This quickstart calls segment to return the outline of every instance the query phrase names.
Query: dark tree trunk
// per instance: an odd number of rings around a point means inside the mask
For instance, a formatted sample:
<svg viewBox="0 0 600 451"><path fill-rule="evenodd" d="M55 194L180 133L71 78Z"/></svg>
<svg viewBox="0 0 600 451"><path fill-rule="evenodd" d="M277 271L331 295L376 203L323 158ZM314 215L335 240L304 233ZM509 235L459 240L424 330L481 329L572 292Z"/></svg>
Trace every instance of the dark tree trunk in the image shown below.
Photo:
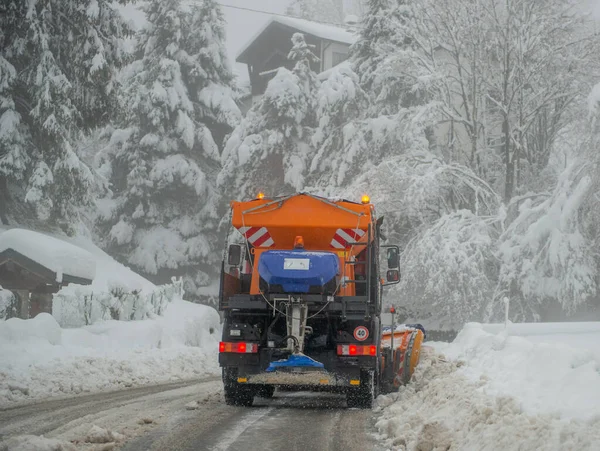
<svg viewBox="0 0 600 451"><path fill-rule="evenodd" d="M515 171L513 154L511 156L511 148L509 126L508 121L508 117L505 117L503 122L502 131L504 139L504 156L506 173L505 178L505 193L504 197L505 203L509 202L513 195L514 187L514 175Z"/></svg>
<svg viewBox="0 0 600 451"><path fill-rule="evenodd" d="M0 220L3 225L9 225L8 216L7 218L8 212L8 201L9 201L7 180L5 176L0 176Z"/></svg>

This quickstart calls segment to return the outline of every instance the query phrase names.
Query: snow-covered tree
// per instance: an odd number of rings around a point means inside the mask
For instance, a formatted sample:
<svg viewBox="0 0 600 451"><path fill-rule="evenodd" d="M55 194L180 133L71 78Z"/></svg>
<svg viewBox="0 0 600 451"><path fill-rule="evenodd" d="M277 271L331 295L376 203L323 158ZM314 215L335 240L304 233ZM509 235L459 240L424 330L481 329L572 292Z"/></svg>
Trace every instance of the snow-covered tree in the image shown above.
<svg viewBox="0 0 600 451"><path fill-rule="evenodd" d="M280 67L274 78L269 82L266 90L261 98L249 111L244 119L234 131L228 140L221 158L223 169L219 177L219 186L232 197L245 198L254 196L260 189L271 195L277 195L302 190L305 184L305 179L313 152L310 143L316 120L315 114L319 82L310 65L317 58L306 43L302 34L297 33L292 36L293 46L287 58L296 62L292 71Z"/></svg>
<svg viewBox="0 0 600 451"><path fill-rule="evenodd" d="M114 3L106 0L35 1L28 2L8 1L0 6L0 188L4 188L3 196L14 193L16 197L2 201L7 209L24 201L35 207L39 218L51 224L57 223L67 228L81 205L90 203L90 187L93 178L90 170L80 159L74 144L79 134L91 126L100 125L107 120L109 106L114 104L114 74L125 58L123 43L128 30Z"/></svg>
<svg viewBox="0 0 600 451"><path fill-rule="evenodd" d="M154 0L143 6L149 23L138 38L136 54L140 57L127 68L123 90L123 114L99 160L111 182L112 195L101 203L108 206L99 219L114 252L133 266L161 280L174 273L186 273L186 291L195 297L200 286L206 285L220 253L216 232L220 216L220 198L215 186L219 165L219 150L223 137L241 117L232 95L232 74L227 64L223 16L217 3L212 0L189 4L179 0Z"/></svg>
<svg viewBox="0 0 600 451"><path fill-rule="evenodd" d="M562 0L532 2L525 0L483 0L476 2L468 0L419 0L415 5L413 18L416 29L412 43L416 51L412 60L416 82L427 81L427 94L444 106L437 133L438 141L450 158L470 167L504 193L506 203L514 195L534 187L537 176L545 170L557 135L573 116L567 113L574 100L582 95L582 80L586 65L591 65L595 39L583 16Z"/></svg>
<svg viewBox="0 0 600 451"><path fill-rule="evenodd" d="M410 2L403 0L369 0L368 12L364 17L358 41L352 48L351 60L331 72L329 79L323 83L320 94L319 117L320 123L313 140L318 149L311 165L312 184L329 193L347 189L365 174L376 168L385 161L408 155L429 155L431 125L435 123L436 105L424 98L416 103L413 88L404 82L403 76L391 62L399 55L406 59L409 54L411 38L409 33L412 11ZM372 178L374 185L378 183ZM370 190L379 189L374 186Z"/></svg>
<svg viewBox="0 0 600 451"><path fill-rule="evenodd" d="M460 210L443 216L430 227L426 229L409 243L402 255L402 267L403 275L398 292L401 303L411 314L423 318L433 316L445 326L459 328L467 321L480 320L484 315L488 300L493 297L497 274L497 265L494 258L497 235L494 217L488 218L476 215L468 210Z"/></svg>
<svg viewBox="0 0 600 451"><path fill-rule="evenodd" d="M389 96L390 92L381 92L385 87L380 66L389 62L389 57L394 53L402 51L410 42L410 36L407 32L408 21L411 14L411 0L368 0L367 11L361 23L359 40L351 47L354 70L360 77L361 86L367 91L371 92L374 88L373 83L377 77L380 81L375 92L371 93L376 99L380 94ZM395 100L381 97L382 101L388 103ZM386 113L383 109L380 113Z"/></svg>
<svg viewBox="0 0 600 451"><path fill-rule="evenodd" d="M528 196L515 197L509 208L518 208L518 217L508 225L500 237L498 256L501 263L499 296L507 295L510 299L514 317L519 320L539 319L540 307L554 301L567 312L572 312L596 294L596 280L599 269L594 258L594 250L584 236L581 212L581 207L591 189L592 182L583 165L573 164L563 171L555 187L551 192ZM498 296L490 302L489 312L490 317L499 307Z"/></svg>
<svg viewBox="0 0 600 451"><path fill-rule="evenodd" d="M324 176L328 179L326 183L331 183L336 186L344 182L345 176L343 169L336 174L330 172L340 165L337 160L344 155L339 151L345 148L352 130L351 121L358 120L364 117L364 113L369 104L368 97L360 86L358 75L352 71L350 64L346 62L333 68L329 76L321 85L317 96L318 100L317 114L319 123L312 140L313 146L319 150L312 160L310 170L316 180ZM353 156L345 155L351 159Z"/></svg>
<svg viewBox="0 0 600 451"><path fill-rule="evenodd" d="M590 175L592 186L590 193L586 201L586 212L585 219L589 238L595 250L596 258L600 266L600 196L597 194L600 193L600 152L597 151L600 149L600 84L596 84L588 97L588 134L591 135L586 150L582 156L583 160L587 162L588 174Z"/></svg>
<svg viewBox="0 0 600 451"><path fill-rule="evenodd" d="M566 114L573 101L586 93L582 91L584 77L594 65L594 58L587 57L598 52L597 37L593 28L589 27L585 17L570 4L561 0L549 0L531 3L525 0L514 0L508 1L490 0L486 16L494 33L488 33L486 54L487 74L485 81L489 101L497 108L500 119L500 133L505 174L504 193L505 201L509 201L514 194L519 194L520 185L527 187L527 179L534 177L546 167L558 132L572 116Z"/></svg>

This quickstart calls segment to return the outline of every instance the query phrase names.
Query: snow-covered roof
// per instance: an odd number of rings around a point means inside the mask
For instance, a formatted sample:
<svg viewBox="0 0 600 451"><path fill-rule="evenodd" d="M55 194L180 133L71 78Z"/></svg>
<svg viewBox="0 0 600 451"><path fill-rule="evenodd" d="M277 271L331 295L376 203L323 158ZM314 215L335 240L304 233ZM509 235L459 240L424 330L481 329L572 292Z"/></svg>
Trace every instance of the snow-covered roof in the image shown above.
<svg viewBox="0 0 600 451"><path fill-rule="evenodd" d="M320 23L298 18L282 16L273 16L247 43L236 55L236 61L241 57L261 34L274 23L278 23L298 30L298 31L312 35L322 39L343 43L350 45L357 41L358 37L356 34L341 27L333 25Z"/></svg>
<svg viewBox="0 0 600 451"><path fill-rule="evenodd" d="M96 259L91 253L65 241L33 231L21 229L11 229L0 233L0 254L11 250L35 262L53 272L58 283L67 282L68 277L90 280L94 280L96 269Z"/></svg>

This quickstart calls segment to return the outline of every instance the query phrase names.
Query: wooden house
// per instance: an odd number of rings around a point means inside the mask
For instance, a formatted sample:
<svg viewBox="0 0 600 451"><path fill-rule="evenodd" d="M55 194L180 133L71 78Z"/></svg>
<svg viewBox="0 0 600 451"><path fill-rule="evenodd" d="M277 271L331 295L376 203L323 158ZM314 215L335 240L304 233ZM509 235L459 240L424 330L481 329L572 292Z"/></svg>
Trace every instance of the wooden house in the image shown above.
<svg viewBox="0 0 600 451"><path fill-rule="evenodd" d="M265 92L268 81L275 76L274 70L280 67L293 68L294 63L286 59L292 47L291 37L296 33L303 33L307 43L320 60L313 64L313 69L318 73L328 70L344 61L348 58L349 48L357 39L357 35L353 32L341 27L309 21L304 19L281 16L274 16L267 23L239 52L235 62L247 64L253 102Z"/></svg>
<svg viewBox="0 0 600 451"><path fill-rule="evenodd" d="M92 283L95 272L95 261L91 262L92 256L86 251L66 242L36 232L18 229L12 229L0 234L0 286L4 289L11 291L17 298L17 316L23 319L32 318L41 312L52 313L52 304L53 294L57 293L63 286L70 284L88 285ZM54 264L62 258L71 260L71 265L62 266Z"/></svg>

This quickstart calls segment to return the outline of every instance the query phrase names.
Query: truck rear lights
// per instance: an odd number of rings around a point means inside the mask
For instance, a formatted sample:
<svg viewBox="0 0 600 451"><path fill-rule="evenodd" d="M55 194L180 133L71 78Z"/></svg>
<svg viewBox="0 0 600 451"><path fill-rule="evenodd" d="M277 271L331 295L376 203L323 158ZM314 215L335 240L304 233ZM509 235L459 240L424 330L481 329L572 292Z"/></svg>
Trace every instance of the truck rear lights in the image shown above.
<svg viewBox="0 0 600 451"><path fill-rule="evenodd" d="M360 345L349 344L345 345L337 345L337 355L346 356L377 356L377 347L374 345Z"/></svg>
<svg viewBox="0 0 600 451"><path fill-rule="evenodd" d="M254 343L239 342L235 343L223 342L219 342L219 352L222 353L258 353L258 344Z"/></svg>

